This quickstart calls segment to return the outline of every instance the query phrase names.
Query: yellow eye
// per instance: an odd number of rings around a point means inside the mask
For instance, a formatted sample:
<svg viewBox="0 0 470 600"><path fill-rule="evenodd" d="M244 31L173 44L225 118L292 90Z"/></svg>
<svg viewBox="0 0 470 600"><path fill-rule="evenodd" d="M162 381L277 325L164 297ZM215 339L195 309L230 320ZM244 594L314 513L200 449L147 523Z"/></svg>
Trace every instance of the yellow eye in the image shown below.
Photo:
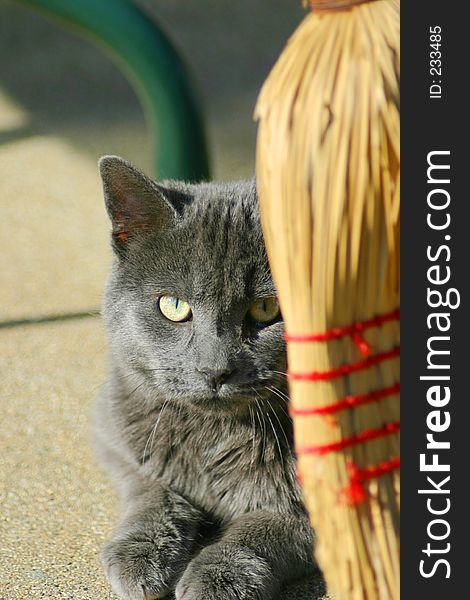
<svg viewBox="0 0 470 600"><path fill-rule="evenodd" d="M269 323L275 320L280 315L280 310L277 298L273 297L269 297L267 298L259 298L253 303L249 311L249 315L255 322L262 323Z"/></svg>
<svg viewBox="0 0 470 600"><path fill-rule="evenodd" d="M190 306L186 301L174 296L168 295L164 295L159 298L158 303L161 313L169 320L175 322L181 322L190 320L192 313Z"/></svg>

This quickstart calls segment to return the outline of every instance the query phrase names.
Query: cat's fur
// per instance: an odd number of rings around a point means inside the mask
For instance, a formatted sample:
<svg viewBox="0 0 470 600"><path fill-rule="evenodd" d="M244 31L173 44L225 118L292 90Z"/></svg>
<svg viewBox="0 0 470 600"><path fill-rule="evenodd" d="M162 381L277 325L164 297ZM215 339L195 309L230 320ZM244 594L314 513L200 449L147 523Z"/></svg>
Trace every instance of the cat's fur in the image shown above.
<svg viewBox="0 0 470 600"><path fill-rule="evenodd" d="M122 520L102 553L105 571L115 591L126 600L169 597L179 600L312 600L323 595L323 580L312 560L313 538L296 480L291 423L286 410L286 364L282 320L260 330L246 320L247 311L256 298L276 295L263 246L254 182L186 184L170 181L159 186L118 157L104 157L100 163L106 205L112 224L115 258L106 287L103 309L110 347L109 378L98 400L96 415L96 436L99 452L119 487L123 503ZM165 319L156 306L157 297L167 292L185 299L193 308L193 321L176 324ZM217 393L213 391L204 370L226 371Z"/></svg>

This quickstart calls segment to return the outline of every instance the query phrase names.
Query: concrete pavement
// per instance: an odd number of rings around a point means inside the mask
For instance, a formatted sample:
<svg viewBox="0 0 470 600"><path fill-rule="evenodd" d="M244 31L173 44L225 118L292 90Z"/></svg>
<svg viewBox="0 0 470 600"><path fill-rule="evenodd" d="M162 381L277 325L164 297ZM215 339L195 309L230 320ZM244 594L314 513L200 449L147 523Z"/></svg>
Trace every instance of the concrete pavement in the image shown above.
<svg viewBox="0 0 470 600"><path fill-rule="evenodd" d="M99 549L116 522L117 496L94 460L90 446L90 416L93 401L105 376L106 344L99 317L93 316L70 319L75 313L86 314L99 308L102 288L110 257L107 219L104 210L96 164L100 153L120 154L146 170L150 165L149 146L140 105L126 80L97 49L12 0L0 0L0 497L0 600L56 599L106 600L115 598L105 580L99 562ZM193 67L209 112L209 135L214 157L214 175L219 178L250 177L253 172L255 128L252 115L257 89L300 15L298 5L273 7L271 0L261 0L254 11L249 0L226 4L203 0L190 6L182 0L137 0L164 23Z"/></svg>

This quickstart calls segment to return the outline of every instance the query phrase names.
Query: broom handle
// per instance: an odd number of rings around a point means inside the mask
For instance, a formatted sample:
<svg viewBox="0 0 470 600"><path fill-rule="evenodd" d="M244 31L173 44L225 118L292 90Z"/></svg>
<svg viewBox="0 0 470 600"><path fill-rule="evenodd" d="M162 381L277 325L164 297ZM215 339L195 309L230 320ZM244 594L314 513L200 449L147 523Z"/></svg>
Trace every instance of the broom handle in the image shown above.
<svg viewBox="0 0 470 600"><path fill-rule="evenodd" d="M309 0L310 6L315 13L325 12L332 12L336 11L347 10L363 3L375 1L376 0Z"/></svg>

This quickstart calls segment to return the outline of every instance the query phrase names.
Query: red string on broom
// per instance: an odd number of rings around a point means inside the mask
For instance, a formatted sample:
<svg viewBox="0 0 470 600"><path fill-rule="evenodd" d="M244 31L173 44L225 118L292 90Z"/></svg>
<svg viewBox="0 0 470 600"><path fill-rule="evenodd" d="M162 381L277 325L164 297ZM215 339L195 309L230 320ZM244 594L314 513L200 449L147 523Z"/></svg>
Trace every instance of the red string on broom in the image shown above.
<svg viewBox="0 0 470 600"><path fill-rule="evenodd" d="M370 356L371 348L361 335L362 331L399 319L401 312L397 309L388 313L344 327L337 327L324 332L312 334L285 334L287 342L323 342L350 336L356 344L361 354L367 358L356 362L324 371L314 371L299 373L288 373L289 378L296 381L325 381L345 376L351 373L367 369L382 362L399 356L401 350L398 346L390 350ZM360 469L353 462L348 462L349 485L342 491L348 505L363 502L366 497L364 482L382 476L399 468L400 464L399 456L388 461ZM385 397L397 394L400 390L400 384L396 383L390 386L364 394L347 396L333 404L321 407L312 407L301 409L290 408L291 416L329 415L343 410L378 401ZM369 429L338 441L323 445L303 447L297 450L297 454L314 454L323 455L397 433L400 429L400 421L375 429Z"/></svg>

